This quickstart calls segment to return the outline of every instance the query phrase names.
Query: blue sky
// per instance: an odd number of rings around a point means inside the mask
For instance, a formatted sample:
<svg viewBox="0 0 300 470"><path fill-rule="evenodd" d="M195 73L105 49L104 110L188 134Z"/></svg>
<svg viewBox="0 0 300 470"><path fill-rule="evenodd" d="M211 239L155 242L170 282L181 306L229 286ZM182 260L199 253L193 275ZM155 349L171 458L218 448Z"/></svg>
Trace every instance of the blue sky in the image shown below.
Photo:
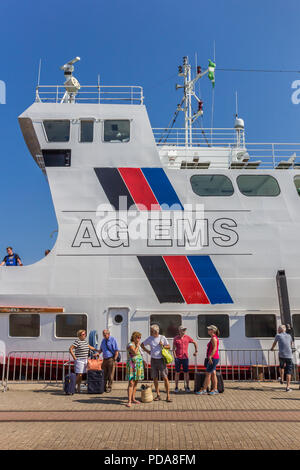
<svg viewBox="0 0 300 470"><path fill-rule="evenodd" d="M65 2L54 0L50 3L28 0L23 2L12 0L1 4L1 54L0 79L6 83L6 104L0 104L0 170L2 177L0 205L1 222L0 243L0 255L4 257L6 246L12 245L25 264L33 263L42 257L45 249L53 246L56 234L50 235L58 227L47 182L31 157L23 140L17 118L33 101L40 58L42 62L41 84L63 84L63 75L59 67L75 56L81 56L81 61L76 68L76 76L82 84L96 84L98 73L104 85L139 85L144 87L145 100L152 127L164 127L169 123L181 98L180 92L175 92L175 84L179 82L176 71L184 56L188 56L193 64L196 53L200 66L206 67L209 58L213 59L213 45L215 40L217 68L283 69L300 70L298 57L300 4L299 0L254 0L250 1L216 0L212 2L172 0L92 0ZM247 140L254 142L300 142L299 129L300 106L292 103L292 82L300 78L298 73L235 73L216 70L214 127L232 127L235 113L235 90L239 91L239 115L245 119ZM210 127L212 90L208 80L203 80L201 91L205 111L203 122L205 127Z"/></svg>

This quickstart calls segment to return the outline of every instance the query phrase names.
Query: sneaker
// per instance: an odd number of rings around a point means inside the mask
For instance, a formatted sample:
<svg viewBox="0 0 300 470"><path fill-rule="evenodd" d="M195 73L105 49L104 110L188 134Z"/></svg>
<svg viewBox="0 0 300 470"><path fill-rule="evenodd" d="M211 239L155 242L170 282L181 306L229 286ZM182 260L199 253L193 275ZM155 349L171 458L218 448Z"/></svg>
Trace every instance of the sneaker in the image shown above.
<svg viewBox="0 0 300 470"><path fill-rule="evenodd" d="M290 388L286 388L286 392L291 392L293 390Z"/></svg>
<svg viewBox="0 0 300 470"><path fill-rule="evenodd" d="M206 390L201 391L195 392L195 394L200 395L207 395L208 394Z"/></svg>
<svg viewBox="0 0 300 470"><path fill-rule="evenodd" d="M179 393L179 389L176 387L174 390L175 393Z"/></svg>
<svg viewBox="0 0 300 470"><path fill-rule="evenodd" d="M210 390L209 395L214 395L219 394L218 390L214 390L216 391L211 391Z"/></svg>
<svg viewBox="0 0 300 470"><path fill-rule="evenodd" d="M189 387L185 387L185 391L186 393L190 393L191 391Z"/></svg>

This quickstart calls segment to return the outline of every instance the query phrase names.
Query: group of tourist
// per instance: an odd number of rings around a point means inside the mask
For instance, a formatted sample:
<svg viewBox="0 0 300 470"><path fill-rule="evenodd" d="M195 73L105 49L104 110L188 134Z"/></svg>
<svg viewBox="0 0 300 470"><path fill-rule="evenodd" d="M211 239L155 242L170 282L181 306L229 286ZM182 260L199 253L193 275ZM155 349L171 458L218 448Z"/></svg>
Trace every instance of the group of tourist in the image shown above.
<svg viewBox="0 0 300 470"><path fill-rule="evenodd" d="M136 398L137 381L144 380L144 362L142 354L142 350L151 356L151 376L153 380L156 395L153 401L161 401L159 386L159 375L163 378L166 394L166 402L171 403L170 386L168 375L168 369L163 354L163 349L170 350L170 345L166 337L160 334L160 327L154 323L150 328L150 336L141 342L142 334L136 331L132 333L130 342L127 347L126 378L128 382L128 401L125 406L129 407L140 402ZM77 338L70 347L69 351L75 362L75 367L77 390L79 394L83 374L86 370L90 350L97 355L103 354L102 368L104 375L105 392L111 392L115 370L115 366L119 351L116 339L111 336L109 330L104 329L99 351L88 343L85 330L78 330ZM194 357L198 352L197 342L186 334L187 327L179 326L178 334L173 341L173 350L175 362L175 393L179 392L178 385L181 368L184 374L185 392L190 393L188 366L189 368L188 347L191 342L194 346ZM212 386L210 394L218 394L217 388L216 367L219 360L218 350L219 346L219 329L215 326L210 324L207 328L211 339L207 345L206 372L205 381L198 394L205 394L211 382Z"/></svg>

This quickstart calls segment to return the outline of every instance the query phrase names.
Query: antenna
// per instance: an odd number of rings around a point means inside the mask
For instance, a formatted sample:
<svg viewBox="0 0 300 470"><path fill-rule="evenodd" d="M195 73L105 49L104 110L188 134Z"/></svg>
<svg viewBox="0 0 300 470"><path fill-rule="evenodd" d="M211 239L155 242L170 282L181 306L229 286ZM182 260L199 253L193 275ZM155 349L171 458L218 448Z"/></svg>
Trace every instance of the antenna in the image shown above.
<svg viewBox="0 0 300 470"><path fill-rule="evenodd" d="M40 57L39 65L38 74L38 78L37 87L39 87L40 83L41 66L41 59Z"/></svg>
<svg viewBox="0 0 300 470"><path fill-rule="evenodd" d="M236 98L236 117L238 117L238 93L236 90L235 94Z"/></svg>

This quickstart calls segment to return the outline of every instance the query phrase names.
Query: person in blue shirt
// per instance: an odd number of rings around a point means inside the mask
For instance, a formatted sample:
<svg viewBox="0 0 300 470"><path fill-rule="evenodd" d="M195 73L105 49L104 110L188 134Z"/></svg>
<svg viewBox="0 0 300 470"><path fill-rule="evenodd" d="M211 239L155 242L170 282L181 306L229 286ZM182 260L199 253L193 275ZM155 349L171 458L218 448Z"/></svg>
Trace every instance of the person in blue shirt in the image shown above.
<svg viewBox="0 0 300 470"><path fill-rule="evenodd" d="M23 266L23 265L20 258L18 254L14 253L12 247L7 247L7 254L4 258L0 266L6 265L7 266Z"/></svg>
<svg viewBox="0 0 300 470"><path fill-rule="evenodd" d="M273 351L277 343L279 348L279 361L280 379L280 383L283 384L284 378L284 371L286 375L286 391L289 392L293 390L290 387L291 378L293 371L294 366L293 361L293 353L292 349L293 341L292 336L286 332L286 326L281 324L278 328L278 333L275 337L275 339L271 348L271 351Z"/></svg>
<svg viewBox="0 0 300 470"><path fill-rule="evenodd" d="M110 331L106 328L103 332L103 339L101 342L99 353L103 353L103 358L102 369L104 373L105 391L110 393L112 390L112 386L114 377L116 360L119 354L118 345L116 339L110 335Z"/></svg>

